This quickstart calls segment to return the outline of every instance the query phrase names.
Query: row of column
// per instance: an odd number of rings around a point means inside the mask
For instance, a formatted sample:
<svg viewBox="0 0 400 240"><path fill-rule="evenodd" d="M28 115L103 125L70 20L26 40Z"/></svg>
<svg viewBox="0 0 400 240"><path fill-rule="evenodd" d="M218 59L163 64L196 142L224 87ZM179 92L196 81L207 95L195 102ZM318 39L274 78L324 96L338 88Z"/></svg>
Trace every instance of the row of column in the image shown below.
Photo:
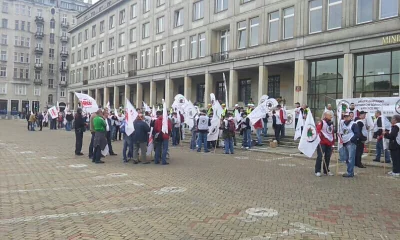
<svg viewBox="0 0 400 240"><path fill-rule="evenodd" d="M293 91L294 97L294 102L306 103L307 100L309 65L307 60L302 59L294 62L294 87ZM353 79L354 73L354 54L345 54L344 57L343 94L343 98L351 98L353 94L353 87L354 83ZM231 107L238 102L238 94L231 94L234 93L238 93L238 88L239 82L237 70L232 69L229 71L228 88L229 95L228 104ZM263 65L258 67L259 72L258 79L258 98L268 93L268 67ZM215 84L212 73L205 73L205 97L204 101L205 106L210 103L209 95L214 92ZM167 78L169 79L165 79L165 99L167 106L171 106L174 100L174 90L175 88L173 79ZM192 78L189 76L184 76L184 96L188 99L193 101L192 96ZM100 101L100 89L95 89L95 96L91 96L95 98L98 104L105 106L109 100L110 87L104 87L103 92L104 96L102 104ZM135 104L140 106L143 99L143 84L139 82L136 85L136 100ZM150 97L149 106L156 104L156 81L150 81ZM114 86L114 106L119 106L119 86ZM125 84L125 90L124 97L130 99L130 89L131 85ZM78 100L75 96L74 101L74 106L78 105ZM92 91L88 90L90 96Z"/></svg>

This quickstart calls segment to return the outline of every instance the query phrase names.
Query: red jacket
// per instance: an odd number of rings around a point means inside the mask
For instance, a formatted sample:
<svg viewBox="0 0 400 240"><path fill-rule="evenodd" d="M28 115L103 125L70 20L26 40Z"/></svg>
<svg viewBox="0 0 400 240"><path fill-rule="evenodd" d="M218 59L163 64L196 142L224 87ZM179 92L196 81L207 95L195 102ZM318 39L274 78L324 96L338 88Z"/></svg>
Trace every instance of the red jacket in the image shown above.
<svg viewBox="0 0 400 240"><path fill-rule="evenodd" d="M154 132L156 133L161 132L162 128L162 124L163 118L161 115L158 119L157 118L154 124ZM171 133L172 131L172 124L170 120L168 118L168 133ZM169 138L169 134L167 134L161 133L163 134L163 138L164 140L168 140Z"/></svg>
<svg viewBox="0 0 400 240"><path fill-rule="evenodd" d="M321 121L317 124L316 128L317 132L318 133L321 140L320 143L321 145L330 146L334 146L335 142L335 138L333 133L333 140L331 141L329 141L321 131L323 126L323 121ZM332 128L334 127L332 123Z"/></svg>

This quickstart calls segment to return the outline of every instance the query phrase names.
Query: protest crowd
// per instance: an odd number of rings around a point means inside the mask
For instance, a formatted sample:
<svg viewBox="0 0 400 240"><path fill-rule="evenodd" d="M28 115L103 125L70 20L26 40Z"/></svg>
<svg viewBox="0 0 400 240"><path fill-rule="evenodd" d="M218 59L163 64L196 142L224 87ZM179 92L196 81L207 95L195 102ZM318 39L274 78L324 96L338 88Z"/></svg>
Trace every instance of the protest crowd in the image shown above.
<svg viewBox="0 0 400 240"><path fill-rule="evenodd" d="M248 150L258 146L263 146L263 139L268 133L268 123L272 123L274 138L270 146L273 148L280 145L282 138L286 135L285 130L286 122L290 120L285 106L280 105L277 100L264 95L260 99L257 107L252 101L247 104L247 109L236 104L230 111L225 104L217 100L214 94L210 94L211 102L205 109L201 109L179 93L170 108L163 101L162 109L148 106L144 101L142 108L135 108L127 98L125 107L113 108L108 104L103 108L97 105L96 101L86 94L76 93L80 101L80 108L73 112L67 108L61 111L57 105L44 112L31 113L26 116L28 131L34 131L48 126L51 130L62 129L69 131L75 131L76 140L75 155L82 156L83 134L88 131L91 135L88 154L93 163L100 164L107 155L118 155L113 150L113 144L121 140L123 145L122 160L125 164L131 161L135 164L150 164L152 159L156 164L168 165L170 139L173 147L180 145L185 136L190 132L190 150L208 153L222 146L225 154L234 154L239 138L241 138L241 148ZM339 102L337 110L333 110L330 104L326 107L320 120L315 123L313 114L306 104L301 105L297 102L293 111L294 125L295 132L293 141L300 139L298 147L301 153L310 158L316 153L315 175L319 177L323 174L329 176L334 175L329 168L332 157L337 148L338 161L347 163L347 171L342 176L348 178L354 177L354 167L366 168L362 161L362 156L366 149L366 143L374 140L376 147L376 155L373 161L380 162L383 153L385 163L393 163L393 170L387 173L392 176L400 176L400 115L391 115L391 121L378 109L373 113L357 109L354 103Z"/></svg>

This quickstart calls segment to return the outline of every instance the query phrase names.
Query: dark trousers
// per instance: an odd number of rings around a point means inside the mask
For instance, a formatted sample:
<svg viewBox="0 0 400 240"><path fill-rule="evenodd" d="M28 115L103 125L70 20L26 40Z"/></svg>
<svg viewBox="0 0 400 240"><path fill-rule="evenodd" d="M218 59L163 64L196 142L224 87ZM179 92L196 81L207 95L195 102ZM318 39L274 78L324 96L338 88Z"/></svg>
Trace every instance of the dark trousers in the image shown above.
<svg viewBox="0 0 400 240"><path fill-rule="evenodd" d="M332 146L320 145L317 147L317 158L315 166L315 173L320 172L321 172L321 164L323 164L323 171L326 175L328 171L329 173L329 168L330 160L332 152ZM323 162L322 158L324 157L325 161L326 162L322 163Z"/></svg>
<svg viewBox="0 0 400 240"><path fill-rule="evenodd" d="M91 132L91 139L89 147L89 158L92 158L93 156L94 148L93 144L95 133L93 132Z"/></svg>
<svg viewBox="0 0 400 240"><path fill-rule="evenodd" d="M39 122L40 131L42 131L43 123L44 122L40 121Z"/></svg>
<svg viewBox="0 0 400 240"><path fill-rule="evenodd" d="M106 137L109 149L109 153L112 154L114 153L112 148L111 139L111 131L107 131L106 133Z"/></svg>
<svg viewBox="0 0 400 240"><path fill-rule="evenodd" d="M29 132L30 128L31 125L29 121L27 121L27 127L28 130Z"/></svg>
<svg viewBox="0 0 400 240"><path fill-rule="evenodd" d="M356 148L355 165L355 166L359 167L362 166L361 160L362 162L362 157L364 149L364 143L362 142L357 142Z"/></svg>
<svg viewBox="0 0 400 240"><path fill-rule="evenodd" d="M93 158L92 162L99 162L101 159L101 148L98 144L98 146L94 147Z"/></svg>
<svg viewBox="0 0 400 240"><path fill-rule="evenodd" d="M297 128L298 118L295 118L295 130Z"/></svg>
<svg viewBox="0 0 400 240"><path fill-rule="evenodd" d="M392 159L393 167L392 172L395 173L400 173L400 149L395 149L397 150L390 150L390 154Z"/></svg>
<svg viewBox="0 0 400 240"><path fill-rule="evenodd" d="M118 140L117 139L121 140L121 137L120 126L115 126L116 129L115 132L114 140Z"/></svg>
<svg viewBox="0 0 400 240"><path fill-rule="evenodd" d="M275 129L275 138L278 143L280 142L280 136L282 129L282 125L277 124L277 126L276 124L274 131Z"/></svg>
<svg viewBox="0 0 400 240"><path fill-rule="evenodd" d="M83 140L83 132L79 129L80 130L75 130L76 141L75 148L75 154L77 154L81 153Z"/></svg>

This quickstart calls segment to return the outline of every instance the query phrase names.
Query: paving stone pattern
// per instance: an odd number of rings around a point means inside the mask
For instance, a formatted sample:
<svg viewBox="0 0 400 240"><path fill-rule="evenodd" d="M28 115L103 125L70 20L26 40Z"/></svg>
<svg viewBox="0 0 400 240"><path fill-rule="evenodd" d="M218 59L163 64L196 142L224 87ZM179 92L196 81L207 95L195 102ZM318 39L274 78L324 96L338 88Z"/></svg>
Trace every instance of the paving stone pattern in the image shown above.
<svg viewBox="0 0 400 240"><path fill-rule="evenodd" d="M245 240L284 239L400 239L400 179L386 176L381 168L356 169L357 176L353 179L344 179L338 176L318 178L314 176L314 161L301 158L265 153L238 150L235 155L226 155L218 148L215 153L206 154L189 151L187 145L170 149L170 166L124 164L121 159L122 141L114 142L113 147L119 156L105 158L106 164L95 165L86 157L75 157L74 152L75 133L62 130L28 132L24 121L2 121L0 126L0 239L183 239L240 239ZM84 153L88 154L89 134L84 135ZM340 165L339 171L345 172L344 165Z"/></svg>

